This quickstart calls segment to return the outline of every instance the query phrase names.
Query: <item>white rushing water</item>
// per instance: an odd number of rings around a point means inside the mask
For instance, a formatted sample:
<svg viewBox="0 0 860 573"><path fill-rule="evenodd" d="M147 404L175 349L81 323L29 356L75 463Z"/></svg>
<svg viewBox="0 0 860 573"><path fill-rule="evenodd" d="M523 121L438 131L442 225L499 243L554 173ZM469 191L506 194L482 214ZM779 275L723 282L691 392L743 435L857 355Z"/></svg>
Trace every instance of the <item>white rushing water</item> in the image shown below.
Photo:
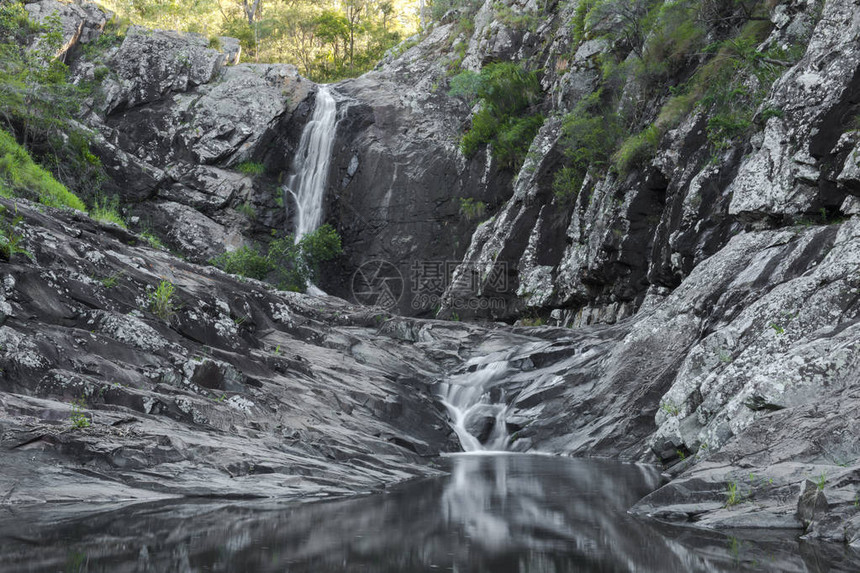
<svg viewBox="0 0 860 573"><path fill-rule="evenodd" d="M328 86L320 86L316 99L313 115L304 128L297 151L294 157L290 176L284 189L292 196L295 206L295 239L297 243L305 235L317 229L321 224L323 217L324 197L336 131L337 115L336 101Z"/></svg>
<svg viewBox="0 0 860 573"><path fill-rule="evenodd" d="M475 371L450 376L442 386L442 401L448 410L453 422L453 427L459 438L464 451L468 452L481 451L498 451L505 450L509 440L505 419L508 409L504 401L501 388L497 387L508 371L510 364L506 361L477 364Z"/></svg>

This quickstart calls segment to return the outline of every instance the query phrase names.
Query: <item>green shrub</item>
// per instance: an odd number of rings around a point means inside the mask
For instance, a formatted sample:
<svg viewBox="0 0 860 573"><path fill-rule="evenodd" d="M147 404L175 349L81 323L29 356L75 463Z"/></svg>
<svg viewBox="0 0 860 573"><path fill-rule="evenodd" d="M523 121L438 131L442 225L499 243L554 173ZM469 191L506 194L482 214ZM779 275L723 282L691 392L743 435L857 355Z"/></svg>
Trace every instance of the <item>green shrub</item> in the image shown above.
<svg viewBox="0 0 860 573"><path fill-rule="evenodd" d="M586 21L588 12L592 9L598 0L579 0L575 10L573 18L571 23L573 46L577 46L585 39L586 33Z"/></svg>
<svg viewBox="0 0 860 573"><path fill-rule="evenodd" d="M236 250L231 252L226 252L216 257L210 259L209 263L229 273L252 278L260 280L264 280L272 269L269 261L266 256L258 252L257 250L247 246L243 246Z"/></svg>
<svg viewBox="0 0 860 573"><path fill-rule="evenodd" d="M340 236L331 225L326 224L306 235L297 243L291 234L271 241L266 255L253 248L246 246L210 259L209 263L229 273L262 280L272 276L275 283L282 289L300 292L304 292L308 284L318 279L319 265L323 262L329 261L341 254L342 248Z"/></svg>
<svg viewBox="0 0 860 573"><path fill-rule="evenodd" d="M490 108L483 108L473 116L471 128L462 138L460 147L462 152L465 156L470 157L476 153L480 146L492 142L499 131L500 120L492 111Z"/></svg>
<svg viewBox="0 0 860 573"><path fill-rule="evenodd" d="M663 106L654 125L665 132L678 126L684 118L693 110L696 105L699 94L692 92L688 92L671 97Z"/></svg>
<svg viewBox="0 0 860 573"><path fill-rule="evenodd" d="M90 427L91 423L90 420L85 413L85 410L87 405L85 399L82 397L71 402L70 422L75 429L84 429Z"/></svg>
<svg viewBox="0 0 860 573"><path fill-rule="evenodd" d="M698 68L690 80L682 87L678 88L662 109L654 125L663 133L679 124L681 120L697 106L708 113L709 119L706 130L712 149L719 150L729 147L750 134L753 129L753 118L755 111L764 100L771 86L785 68L775 62L782 61L790 63L799 59L803 52L802 47L794 46L786 50L780 47L772 48L763 53L758 48L773 27L770 21L754 19L745 23L734 36L700 50L713 55L707 62ZM762 113L761 122L780 114L780 110L766 110ZM748 79L750 75L754 76L752 83Z"/></svg>
<svg viewBox="0 0 860 573"><path fill-rule="evenodd" d="M236 166L236 170L245 175L254 177L262 175L265 171L265 167L262 163L249 161L244 162L240 163Z"/></svg>
<svg viewBox="0 0 860 573"><path fill-rule="evenodd" d="M507 62L487 65L482 69L476 81L474 77L463 80L470 82L482 104L480 111L473 117L471 129L461 139L461 151L468 157L472 155L484 144L492 144L493 156L505 167L516 171L524 160L530 144L544 120L541 115L533 113L531 109L538 101L541 93L540 84L536 72L529 72L516 63Z"/></svg>
<svg viewBox="0 0 860 573"><path fill-rule="evenodd" d="M119 212L119 200L117 196L113 196L111 199L101 198L97 198L94 202L90 215L94 219L98 221L112 223L124 228L128 228L125 221Z"/></svg>
<svg viewBox="0 0 860 573"><path fill-rule="evenodd" d="M661 4L652 10L645 22L648 31L643 53L636 70L639 77L646 80L650 85L656 85L680 71L689 58L702 50L707 31L698 16L702 4L696 0L676 0Z"/></svg>
<svg viewBox="0 0 860 573"><path fill-rule="evenodd" d="M25 149L17 143L10 133L0 129L0 186L7 197L14 196L30 199L51 207L66 207L82 211L86 210L84 203L75 195L59 182L47 171L35 163Z"/></svg>
<svg viewBox="0 0 860 573"><path fill-rule="evenodd" d="M538 77L536 72L527 70L520 65L512 62L504 62L485 66L480 73L481 80L477 92L478 97L500 117L512 115L526 110L538 101L541 94L541 89Z"/></svg>
<svg viewBox="0 0 860 573"><path fill-rule="evenodd" d="M17 253L24 254L32 260L34 256L21 246L24 238L17 228L23 218L19 216L14 217L11 221L7 220L7 210L4 206L0 205L0 217L3 217L0 221L0 260L9 261L11 257Z"/></svg>
<svg viewBox="0 0 860 573"><path fill-rule="evenodd" d="M155 235L150 231L144 231L139 234L152 248L161 250L165 250L166 248L162 241Z"/></svg>
<svg viewBox="0 0 860 573"><path fill-rule="evenodd" d="M102 81L108 75L110 71L108 67L103 65L100 65L93 69L94 80L98 82Z"/></svg>
<svg viewBox="0 0 860 573"><path fill-rule="evenodd" d="M570 166L564 166L555 173L553 181L553 191L555 196L560 203L567 205L574 203L582 186L584 179L584 175L582 171Z"/></svg>
<svg viewBox="0 0 860 573"><path fill-rule="evenodd" d="M553 184L554 192L560 203L571 203L579 192L587 172L592 169L599 173L606 170L613 152L624 133L620 118L603 99L603 94L600 90L581 100L574 109L564 117L562 125L560 143L565 156L564 166L556 173Z"/></svg>
<svg viewBox="0 0 860 573"><path fill-rule="evenodd" d="M743 495L740 491L737 482L733 481L728 483L725 494L726 496L726 500L725 507L729 508L742 502L743 500Z"/></svg>
<svg viewBox="0 0 860 573"><path fill-rule="evenodd" d="M53 177L68 190L84 193L99 186L105 176L100 164L91 153L87 157L82 150L89 154L88 137L85 131L74 121L86 94L86 88L68 83L68 67L60 59L53 57L63 44L62 25L58 14L49 15L42 24L27 20L22 3L15 1L5 1L0 4L0 92L2 96L2 111L0 124L13 134L20 145L45 168L53 172ZM69 206L61 189L42 189L49 192L42 202L56 206ZM38 200L37 194L33 192L25 196Z"/></svg>
<svg viewBox="0 0 860 573"><path fill-rule="evenodd" d="M493 4L496 20L502 23L509 28L520 31L536 31L540 20L536 13L527 9L520 11L515 10L504 2L498 1Z"/></svg>
<svg viewBox="0 0 860 573"><path fill-rule="evenodd" d="M448 95L452 97L458 97L471 104L477 99L481 78L479 74L470 70L464 70L450 79Z"/></svg>
<svg viewBox="0 0 860 573"><path fill-rule="evenodd" d="M269 248L268 259L275 272L277 283L282 289L304 292L308 284L318 280L320 264L334 259L342 253L341 237L331 225L326 224L301 238L297 244L291 234L271 242Z"/></svg>
<svg viewBox="0 0 860 573"><path fill-rule="evenodd" d="M509 118L499 129L492 147L493 155L503 167L516 171L524 161L531 144L544 122L544 117L538 114L519 118Z"/></svg>
<svg viewBox="0 0 860 573"><path fill-rule="evenodd" d="M24 7L23 3L15 1L4 1L0 3L0 40L7 42L14 42L19 43L25 41L28 35L38 30L38 25L29 20L29 16Z"/></svg>
<svg viewBox="0 0 860 573"><path fill-rule="evenodd" d="M656 126L651 125L640 133L627 138L613 157L615 169L621 176L625 176L635 169L639 168L652 159L657 150L662 133Z"/></svg>
<svg viewBox="0 0 860 573"><path fill-rule="evenodd" d="M174 317L176 309L176 304L174 299L175 291L175 286L170 282L166 280L161 280L154 291L150 292L149 298L150 302L150 310L158 317L165 321L169 321Z"/></svg>

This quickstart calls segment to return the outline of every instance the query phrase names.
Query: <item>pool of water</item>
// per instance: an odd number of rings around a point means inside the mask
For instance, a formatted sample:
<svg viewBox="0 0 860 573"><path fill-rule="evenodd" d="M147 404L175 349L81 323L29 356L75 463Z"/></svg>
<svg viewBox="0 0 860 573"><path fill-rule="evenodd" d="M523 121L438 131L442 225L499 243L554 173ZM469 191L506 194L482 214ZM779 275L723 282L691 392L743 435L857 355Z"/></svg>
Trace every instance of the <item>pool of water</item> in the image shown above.
<svg viewBox="0 0 860 573"><path fill-rule="evenodd" d="M525 455L459 455L441 460L451 475L407 483L378 494L338 501L280 504L276 503L180 502L106 507L83 514L75 507L18 508L0 507L0 571L158 571L401 572L436 571L517 573L607 572L838 571L858 571L851 551L840 546L805 544L795 539L797 533L722 533L667 526L629 516L626 511L635 501L660 486L660 474L652 467L614 462Z"/></svg>

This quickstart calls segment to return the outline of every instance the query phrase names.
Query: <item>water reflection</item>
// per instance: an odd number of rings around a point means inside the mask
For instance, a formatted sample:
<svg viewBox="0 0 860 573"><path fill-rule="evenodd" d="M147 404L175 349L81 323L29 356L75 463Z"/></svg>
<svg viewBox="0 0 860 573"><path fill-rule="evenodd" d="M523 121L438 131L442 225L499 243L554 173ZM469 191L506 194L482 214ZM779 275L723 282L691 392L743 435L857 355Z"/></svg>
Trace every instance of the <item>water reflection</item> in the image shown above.
<svg viewBox="0 0 860 573"><path fill-rule="evenodd" d="M452 474L447 478L415 482L382 494L343 501L297 505L204 503L150 504L96 512L82 518L75 508L24 509L0 518L0 571L182 571L395 572L426 571L548 573L593 572L851 571L860 569L856 555L842 546L806 546L783 534L733 535L665 527L631 518L625 511L633 502L660 484L657 472L647 467L610 462L517 455L460 455L446 460Z"/></svg>

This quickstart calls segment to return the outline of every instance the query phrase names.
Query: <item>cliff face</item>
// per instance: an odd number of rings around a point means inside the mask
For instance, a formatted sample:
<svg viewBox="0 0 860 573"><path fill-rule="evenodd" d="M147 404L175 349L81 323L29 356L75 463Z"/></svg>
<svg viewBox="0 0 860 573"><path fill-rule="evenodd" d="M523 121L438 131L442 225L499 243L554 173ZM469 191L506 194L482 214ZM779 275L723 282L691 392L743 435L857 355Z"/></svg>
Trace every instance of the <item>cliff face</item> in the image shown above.
<svg viewBox="0 0 860 573"><path fill-rule="evenodd" d="M447 310L475 297L506 297L506 313L479 312L475 315L511 319L525 313L571 325L611 322L634 313L647 295L662 296L675 289L694 267L726 245L732 233L790 225L799 217L820 221L844 218L856 210L851 119L856 103L856 14L853 5L831 1L825 4L783 3L767 12L772 28L755 48L762 55L775 45L802 55L796 63L780 60L778 78L769 90L753 72L737 65L741 95L746 84L756 84L767 93L755 110L749 135L715 146L710 134L718 112L704 103L693 107L670 129L664 127L669 105L680 103L664 90L646 90L647 79L633 74L619 90L619 112L634 105L643 111L633 115L640 129L652 125L664 131L648 159L624 174L592 168L575 200L562 201L552 188L553 175L564 162L563 115L572 111L581 100L598 89L607 90L601 75L602 55L619 48L605 38L574 41L569 23L575 19L574 5L550 10L539 30L519 37L495 18L478 19L465 61L489 62L499 56L480 50L496 47L503 37L513 44L507 54L547 73L541 78L547 94L545 105L551 118L544 124L515 180L512 196L473 236L463 267L446 293ZM475 268L483 278L506 270L510 284L506 292L459 287L457 278L470 287ZM695 81L693 73L702 60L691 58L664 81L681 87ZM536 6L515 3L509 8L524 14L538 14ZM530 50L535 34L544 50ZM625 62L639 61L630 50ZM494 10L489 2L480 13Z"/></svg>

